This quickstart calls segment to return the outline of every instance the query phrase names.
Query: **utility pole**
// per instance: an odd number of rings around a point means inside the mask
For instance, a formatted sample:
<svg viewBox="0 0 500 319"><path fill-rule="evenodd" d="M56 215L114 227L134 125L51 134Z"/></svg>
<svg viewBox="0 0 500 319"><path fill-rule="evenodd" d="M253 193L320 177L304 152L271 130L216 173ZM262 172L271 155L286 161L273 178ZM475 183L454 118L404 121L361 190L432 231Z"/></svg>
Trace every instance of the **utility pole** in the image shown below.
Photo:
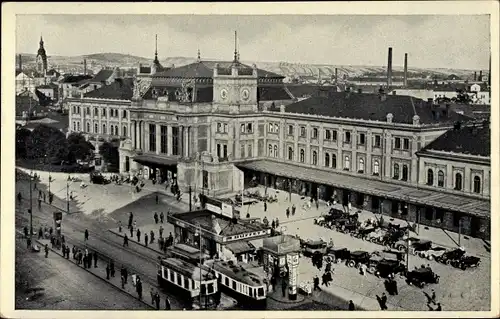
<svg viewBox="0 0 500 319"><path fill-rule="evenodd" d="M410 235L409 230L408 228L407 231L407 244L406 261L406 272L408 275L409 269L409 262L410 248L411 242L409 238Z"/></svg>
<svg viewBox="0 0 500 319"><path fill-rule="evenodd" d="M66 186L67 190L67 213L69 216L70 212L70 204L69 187L69 183L71 179L69 174L68 176L67 182Z"/></svg>
<svg viewBox="0 0 500 319"><path fill-rule="evenodd" d="M33 225L33 220L32 216L33 212L32 205L32 192L33 186L32 188L33 171L31 171L29 176L30 180L29 186L30 190L30 207L29 211L30 219L30 232L29 239L32 246Z"/></svg>
<svg viewBox="0 0 500 319"><path fill-rule="evenodd" d="M420 222L420 207L417 207L417 233L419 236Z"/></svg>
<svg viewBox="0 0 500 319"><path fill-rule="evenodd" d="M461 231L462 226L461 228L462 224L461 226L462 222L462 218L460 216L459 220L458 231L458 245L460 248L461 244L461 232L462 230Z"/></svg>
<svg viewBox="0 0 500 319"><path fill-rule="evenodd" d="M189 188L189 211L192 211L192 189L190 185Z"/></svg>
<svg viewBox="0 0 500 319"><path fill-rule="evenodd" d="M199 260L200 278L200 285L199 302L200 310L202 306L202 265L202 244L201 225L198 225L199 229L198 228L199 238Z"/></svg>

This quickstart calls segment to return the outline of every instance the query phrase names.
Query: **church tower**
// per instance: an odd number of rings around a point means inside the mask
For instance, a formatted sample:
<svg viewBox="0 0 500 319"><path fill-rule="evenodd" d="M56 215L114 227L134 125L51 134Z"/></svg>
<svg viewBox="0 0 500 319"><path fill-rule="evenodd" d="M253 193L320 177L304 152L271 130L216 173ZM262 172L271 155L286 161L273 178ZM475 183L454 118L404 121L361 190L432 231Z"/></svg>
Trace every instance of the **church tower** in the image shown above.
<svg viewBox="0 0 500 319"><path fill-rule="evenodd" d="M46 74L47 69L48 69L46 52L44 46L44 42L42 37L41 35L39 46L40 44L37 54L36 59L37 71L43 74Z"/></svg>
<svg viewBox="0 0 500 319"><path fill-rule="evenodd" d="M155 56L153 62L153 63L151 66L151 74L154 74L163 70L163 67L159 61L158 57L157 40L157 35L155 35Z"/></svg>
<svg viewBox="0 0 500 319"><path fill-rule="evenodd" d="M215 65L213 72L213 103L216 108L221 111L228 111L231 113L241 113L256 112L258 108L257 94L258 80L257 68L256 65L250 67L240 63L239 54L237 47L237 34L235 30L235 45L234 58L229 67L222 67L218 64Z"/></svg>

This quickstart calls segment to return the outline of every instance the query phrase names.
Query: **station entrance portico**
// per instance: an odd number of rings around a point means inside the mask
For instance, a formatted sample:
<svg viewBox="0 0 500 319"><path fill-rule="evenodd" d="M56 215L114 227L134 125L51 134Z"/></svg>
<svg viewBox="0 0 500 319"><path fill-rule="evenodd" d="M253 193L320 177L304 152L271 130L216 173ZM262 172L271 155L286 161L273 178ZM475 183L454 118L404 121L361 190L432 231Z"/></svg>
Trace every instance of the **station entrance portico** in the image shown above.
<svg viewBox="0 0 500 319"><path fill-rule="evenodd" d="M352 208L363 210L427 226L436 227L468 235L487 239L490 235L489 203L476 198L467 198L435 191L402 186L384 182L343 175L307 168L298 167L288 164L265 161L256 161L236 165L244 172L245 182L245 188L260 185L309 198L336 202L346 206L350 203Z"/></svg>
<svg viewBox="0 0 500 319"><path fill-rule="evenodd" d="M139 174L142 173L142 175L145 179L152 180L160 184L166 182L172 183L172 185L175 185L177 180L177 158L166 158L148 155L139 155L132 158L136 163L140 164L141 168L139 168Z"/></svg>

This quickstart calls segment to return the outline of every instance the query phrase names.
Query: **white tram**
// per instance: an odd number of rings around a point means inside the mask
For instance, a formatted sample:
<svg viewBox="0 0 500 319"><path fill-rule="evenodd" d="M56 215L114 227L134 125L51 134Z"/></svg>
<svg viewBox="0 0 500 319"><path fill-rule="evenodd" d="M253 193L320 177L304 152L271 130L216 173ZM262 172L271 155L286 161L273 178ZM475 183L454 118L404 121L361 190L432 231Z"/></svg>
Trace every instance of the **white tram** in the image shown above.
<svg viewBox="0 0 500 319"><path fill-rule="evenodd" d="M158 281L161 287L167 287L171 290L173 290L191 303L194 304L198 304L201 300L201 305L197 306L203 308L214 303L214 296L218 291L218 284L216 276L210 271L210 269L204 266L199 267L180 259L174 258L166 258L161 260L158 266ZM200 287L200 273L201 275L201 290Z"/></svg>
<svg viewBox="0 0 500 319"><path fill-rule="evenodd" d="M264 279L246 270L230 261L215 261L210 265L218 278L218 287L225 293L235 298L241 304L243 304L253 309L266 309L267 290L267 286Z"/></svg>

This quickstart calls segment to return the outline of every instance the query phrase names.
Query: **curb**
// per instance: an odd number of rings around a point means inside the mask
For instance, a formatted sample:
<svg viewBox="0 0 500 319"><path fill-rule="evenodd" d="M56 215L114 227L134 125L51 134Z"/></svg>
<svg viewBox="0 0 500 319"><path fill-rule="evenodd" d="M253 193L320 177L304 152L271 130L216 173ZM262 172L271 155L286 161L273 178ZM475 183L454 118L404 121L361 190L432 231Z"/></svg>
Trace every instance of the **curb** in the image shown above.
<svg viewBox="0 0 500 319"><path fill-rule="evenodd" d="M156 310L157 309L146 302L146 301L138 299L138 298L129 292L114 284L105 279L98 275L82 267L77 267L81 269L82 269L86 272L89 273L95 277L100 279L100 280L130 296L148 306L148 308ZM59 252L59 251L51 247L48 248L56 255L60 257L74 265L76 265L74 262L63 257ZM35 242L37 242L41 247L40 253L41 251L42 253L42 247L44 247L44 245L40 240L36 239ZM22 235L23 235L20 231L16 230L16 232Z"/></svg>
<svg viewBox="0 0 500 319"><path fill-rule="evenodd" d="M143 244L134 240L130 240L130 238L129 237L129 241L134 243L139 246L141 246L150 250L156 253L161 254L163 255L165 253L163 252L150 247L149 245L147 246L146 246ZM111 229L108 229L108 231L116 236L123 238L125 236Z"/></svg>

